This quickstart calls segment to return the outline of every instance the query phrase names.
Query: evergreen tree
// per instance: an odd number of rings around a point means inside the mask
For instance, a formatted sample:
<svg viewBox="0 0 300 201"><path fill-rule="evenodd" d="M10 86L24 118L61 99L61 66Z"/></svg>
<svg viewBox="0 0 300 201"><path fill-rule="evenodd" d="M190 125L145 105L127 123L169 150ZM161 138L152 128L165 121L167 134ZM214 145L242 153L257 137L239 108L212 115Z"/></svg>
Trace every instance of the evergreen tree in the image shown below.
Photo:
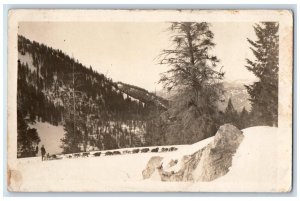
<svg viewBox="0 0 300 201"><path fill-rule="evenodd" d="M161 62L159 63L168 65L170 68L167 72L163 74L160 80L168 90L176 90L177 94L171 102L169 111L168 112L173 122L167 127L167 144L192 143L208 137L214 134L217 128L216 117L216 104L219 100L222 90L222 86L219 81L223 78L224 74L217 65L219 61L216 56L211 55L210 51L215 45L212 40L214 36L209 27L210 25L205 22L200 23L188 22L180 23L176 22L171 24L170 30L172 34L173 49L166 49L160 54Z"/></svg>
<svg viewBox="0 0 300 201"><path fill-rule="evenodd" d="M104 147L106 150L117 149L118 147L116 141L116 139L111 135L108 133L104 135L103 144L104 142Z"/></svg>
<svg viewBox="0 0 300 201"><path fill-rule="evenodd" d="M247 110L246 110L244 106L243 109L239 116L238 125L239 128L242 129L249 127L251 125L249 121L249 114Z"/></svg>
<svg viewBox="0 0 300 201"><path fill-rule="evenodd" d="M28 124L31 123L31 124L35 123L35 119L36 117L35 113L28 111L34 111L35 105L32 104L33 100L36 96L36 92L33 87L29 86L26 80L26 78L28 67L23 65L18 61L18 70L17 93L17 157L31 157L36 156L37 152L36 153L36 148L41 140L38 135L37 130L33 128L29 128Z"/></svg>
<svg viewBox="0 0 300 201"><path fill-rule="evenodd" d="M224 115L224 123L230 123L236 126L238 126L238 114L234 107L232 103L231 98L229 98L227 107L226 107Z"/></svg>
<svg viewBox="0 0 300 201"><path fill-rule="evenodd" d="M40 141L40 139L38 135L37 130L33 128L29 128L24 116L22 113L22 111L18 109L17 114L17 140L18 156L16 157L32 157L36 156L37 152L36 153L36 148L38 145Z"/></svg>
<svg viewBox="0 0 300 201"><path fill-rule="evenodd" d="M88 136L87 130L89 114L88 111L90 106L90 102L89 102L87 97L82 92L77 90L74 73L73 72L71 79L66 81L66 82L69 87L65 89L59 97L62 97L65 108L65 125L64 123L65 135L61 140L64 153L72 153L82 151L86 151Z"/></svg>
<svg viewBox="0 0 300 201"><path fill-rule="evenodd" d="M229 98L228 103L228 104L225 110L225 114L227 114L232 115L236 113L236 110L235 110L231 100L231 98Z"/></svg>
<svg viewBox="0 0 300 201"><path fill-rule="evenodd" d="M275 22L264 22L255 25L254 28L257 38L257 40L255 41L247 39L251 46L250 48L255 56L254 60L247 59L247 64L246 68L254 74L258 79L258 81L246 86L248 92L250 96L250 100L252 105L252 109L251 111L254 123L254 124L259 125L270 125L276 126L278 123L278 83L279 57L279 39L278 32L279 24Z"/></svg>
<svg viewBox="0 0 300 201"><path fill-rule="evenodd" d="M158 107L152 106L149 113L146 126L146 137L145 135L146 145L152 146L150 145L164 145L166 142L166 138L165 134L167 121L164 119L165 113L161 111L160 111Z"/></svg>
<svg viewBox="0 0 300 201"><path fill-rule="evenodd" d="M70 116L66 115L66 120L64 126L65 133L63 138L61 140L62 144L61 146L63 149L63 153L74 153L79 152L81 151L81 147L83 140L83 135L80 129L78 128L79 122L77 117L73 118L73 114L68 115ZM74 119L78 120L76 121L74 125Z"/></svg>

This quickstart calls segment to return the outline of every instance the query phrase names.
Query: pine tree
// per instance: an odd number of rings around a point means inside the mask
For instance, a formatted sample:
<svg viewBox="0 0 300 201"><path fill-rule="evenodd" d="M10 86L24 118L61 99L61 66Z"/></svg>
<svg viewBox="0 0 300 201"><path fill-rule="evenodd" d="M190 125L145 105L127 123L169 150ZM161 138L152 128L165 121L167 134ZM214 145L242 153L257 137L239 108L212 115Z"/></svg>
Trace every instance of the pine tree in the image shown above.
<svg viewBox="0 0 300 201"><path fill-rule="evenodd" d="M77 123L74 127L73 114L68 115L70 116L66 115L66 120L64 126L65 133L64 136L61 140L62 143L63 153L73 153L80 152L81 150L81 145L83 140L83 136L81 131L78 127L78 122L74 122ZM74 118L77 119L77 117Z"/></svg>
<svg viewBox="0 0 300 201"><path fill-rule="evenodd" d="M217 105L216 104L219 100L222 90L222 86L219 81L223 78L224 74L217 65L219 61L216 56L211 55L210 50L216 45L212 42L214 35L211 31L208 23L204 22L200 23L186 22L180 23L176 22L171 24L170 30L172 34L173 49L167 49L162 52L160 56L161 60L160 63L168 65L171 68L161 76L160 82L163 83L165 88L169 90L174 90L178 93L171 102L169 111L168 112L173 123L168 126L167 131L167 143L190 143L201 140L214 134L217 127L215 117Z"/></svg>
<svg viewBox="0 0 300 201"><path fill-rule="evenodd" d="M37 152L36 153L36 148L38 145L40 141L40 139L38 135L37 130L33 128L29 128L24 115L20 109L18 109L17 114L17 143L18 153L18 157L31 157L36 156Z"/></svg>
<svg viewBox="0 0 300 201"><path fill-rule="evenodd" d="M229 98L228 104L225 110L225 114L233 115L236 114L236 110L235 110L231 100L231 98Z"/></svg>
<svg viewBox="0 0 300 201"><path fill-rule="evenodd" d="M238 114L234 107L232 103L231 98L229 98L227 107L226 107L224 115L224 123L230 123L236 126L238 125Z"/></svg>
<svg viewBox="0 0 300 201"><path fill-rule="evenodd" d="M274 125L276 126L278 123L278 83L279 57L279 39L278 32L279 24L274 22L264 22L255 25L254 28L257 38L257 40L255 41L247 39L251 46L250 48L255 56L254 60L247 59L247 64L246 68L254 74L259 80L251 85L246 86L248 92L251 98L250 99L252 105L252 109L251 111L255 124Z"/></svg>
<svg viewBox="0 0 300 201"><path fill-rule="evenodd" d="M65 114L65 121L64 128L66 132L64 137L62 140L63 144L64 152L68 153L69 151L74 152L72 153L82 151L82 145L85 152L87 144L87 125L88 127L87 120L88 116L87 110L88 104L84 94L77 90L76 92L74 88L70 88L66 92L64 96Z"/></svg>
<svg viewBox="0 0 300 201"><path fill-rule="evenodd" d="M249 121L249 114L247 110L246 110L244 106L243 109L239 116L238 125L239 128L242 129L246 128L250 126L251 126L251 125Z"/></svg>
<svg viewBox="0 0 300 201"><path fill-rule="evenodd" d="M17 157L31 157L36 156L36 148L41 140L38 135L37 130L28 126L29 123L35 123L35 114L31 113L27 116L29 110L33 107L30 99L32 94L32 97L35 92L31 90L34 88L28 86L26 79L26 66L24 66L18 61L18 70L17 93L17 153Z"/></svg>

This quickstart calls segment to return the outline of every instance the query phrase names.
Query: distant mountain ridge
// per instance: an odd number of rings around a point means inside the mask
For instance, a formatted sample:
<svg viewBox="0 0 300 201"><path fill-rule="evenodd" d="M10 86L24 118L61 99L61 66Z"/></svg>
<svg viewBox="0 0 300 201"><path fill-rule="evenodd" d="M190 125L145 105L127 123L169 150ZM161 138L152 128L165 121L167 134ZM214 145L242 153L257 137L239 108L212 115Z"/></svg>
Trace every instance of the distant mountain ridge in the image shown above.
<svg viewBox="0 0 300 201"><path fill-rule="evenodd" d="M251 103L249 100L250 97L245 87L245 86L244 82L238 81L234 81L236 82L225 82L223 83L224 87L225 93L224 92L225 101L224 103L219 105L220 109L224 111L227 105L229 98L231 98L234 108L239 112L241 112L245 106L245 109L248 111L252 110L251 109Z"/></svg>
<svg viewBox="0 0 300 201"><path fill-rule="evenodd" d="M243 80L237 80L235 81L224 81L223 83L224 89L223 102L219 102L218 106L221 111L224 111L227 106L229 98L231 98L234 108L239 112L241 112L245 106L245 110L250 111L251 109L251 105L249 99L250 97L244 85L245 85L245 81ZM168 100L172 99L170 98L175 95L175 92L168 92L164 90L157 91L157 95L162 97L167 100Z"/></svg>

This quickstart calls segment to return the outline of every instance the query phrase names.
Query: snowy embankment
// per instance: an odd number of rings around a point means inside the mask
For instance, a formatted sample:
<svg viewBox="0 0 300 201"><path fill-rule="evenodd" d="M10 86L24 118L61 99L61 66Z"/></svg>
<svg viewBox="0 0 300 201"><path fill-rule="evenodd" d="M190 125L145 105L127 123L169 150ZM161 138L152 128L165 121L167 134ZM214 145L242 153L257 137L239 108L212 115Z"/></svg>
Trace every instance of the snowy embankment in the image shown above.
<svg viewBox="0 0 300 201"><path fill-rule="evenodd" d="M177 146L178 150L174 152L152 153L142 153L134 154L79 158L47 161L41 162L41 158L26 158L18 160L18 166L21 172L15 172L21 179L11 183L12 189L18 189L21 191L90 191L279 191L277 190L285 191L290 190L283 187L283 189L278 189L278 177L287 174L280 171L285 169L278 167L278 148L280 145L278 128L269 127L254 127L243 130L244 138L233 157L232 164L227 174L210 182L164 182L160 181L158 176L143 180L142 171L151 157L156 156L162 156L166 162L170 159L177 159L195 152L204 147L212 141L213 137L199 142L192 145L185 145Z"/></svg>

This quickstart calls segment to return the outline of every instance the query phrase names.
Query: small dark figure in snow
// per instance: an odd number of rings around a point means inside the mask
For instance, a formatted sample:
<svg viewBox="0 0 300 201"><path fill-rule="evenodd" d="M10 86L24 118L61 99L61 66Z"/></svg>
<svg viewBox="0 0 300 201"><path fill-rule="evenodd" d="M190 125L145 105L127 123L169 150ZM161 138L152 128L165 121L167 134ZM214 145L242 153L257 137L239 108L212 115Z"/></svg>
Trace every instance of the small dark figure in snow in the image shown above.
<svg viewBox="0 0 300 201"><path fill-rule="evenodd" d="M41 150L42 160L43 162L46 152L46 151L44 147L44 145L42 145Z"/></svg>

